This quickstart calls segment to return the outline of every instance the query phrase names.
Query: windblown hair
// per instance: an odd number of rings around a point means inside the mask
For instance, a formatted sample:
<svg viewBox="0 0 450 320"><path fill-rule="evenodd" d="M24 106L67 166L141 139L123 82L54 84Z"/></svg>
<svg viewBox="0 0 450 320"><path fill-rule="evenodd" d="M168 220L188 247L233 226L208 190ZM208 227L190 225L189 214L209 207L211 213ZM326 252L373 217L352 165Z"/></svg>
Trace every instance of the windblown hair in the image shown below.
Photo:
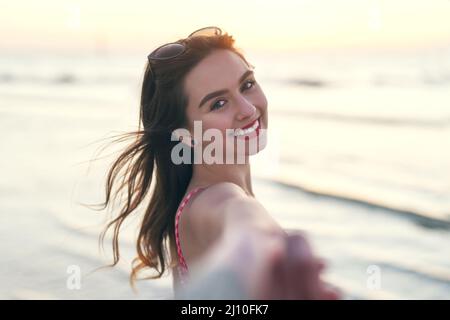
<svg viewBox="0 0 450 320"><path fill-rule="evenodd" d="M239 55L248 66L249 64L239 49L234 47L235 41L231 35L225 34L207 37L199 36L177 40L186 46L186 52L172 59L147 62L143 79L140 102L139 131L126 133L120 141L132 137L133 141L113 163L108 172L105 188L105 201L100 205L104 210L120 196L120 211L106 226L100 236L100 243L104 242L106 233L112 229L113 267L120 261L119 234L123 223L142 203L145 208L137 240L137 257L133 260L130 281L133 287L138 274L144 269L154 269L158 274L143 279L154 279L162 277L166 269L176 265L175 228L175 214L192 176L192 164L174 164L171 160L171 150L179 141L171 141L171 132L178 128L189 128L186 112L188 101L183 82L188 72L215 49L227 49Z"/></svg>

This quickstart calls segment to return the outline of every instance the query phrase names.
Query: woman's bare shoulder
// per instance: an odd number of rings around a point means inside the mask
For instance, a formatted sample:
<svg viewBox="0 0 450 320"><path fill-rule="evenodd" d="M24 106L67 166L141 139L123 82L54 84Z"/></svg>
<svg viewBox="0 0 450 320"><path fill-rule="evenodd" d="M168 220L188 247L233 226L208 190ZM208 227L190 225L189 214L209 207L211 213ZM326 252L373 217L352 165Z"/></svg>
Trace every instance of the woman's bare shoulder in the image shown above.
<svg viewBox="0 0 450 320"><path fill-rule="evenodd" d="M221 182L205 187L193 203L198 207L203 206L209 207L211 205L217 205L231 199L235 199L244 198L248 197L242 188L236 184L229 182Z"/></svg>
<svg viewBox="0 0 450 320"><path fill-rule="evenodd" d="M184 215L184 223L194 234L199 235L204 239L211 240L221 233L223 226L223 214L227 201L249 198L240 186L230 182L221 182L206 187L197 195L192 200Z"/></svg>

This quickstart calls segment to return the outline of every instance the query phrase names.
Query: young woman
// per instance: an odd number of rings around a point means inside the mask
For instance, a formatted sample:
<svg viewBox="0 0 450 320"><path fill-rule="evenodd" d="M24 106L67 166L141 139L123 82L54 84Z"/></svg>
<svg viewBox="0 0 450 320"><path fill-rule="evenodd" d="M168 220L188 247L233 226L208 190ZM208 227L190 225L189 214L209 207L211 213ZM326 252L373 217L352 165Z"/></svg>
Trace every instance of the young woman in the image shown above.
<svg viewBox="0 0 450 320"><path fill-rule="evenodd" d="M149 268L158 272L153 278L161 277L168 268L173 270L174 292L189 282L190 268L203 260L203 267L209 263L203 258L214 256L225 260L232 259L246 286L251 287L248 292L252 298L264 297L287 298L282 286L291 286L291 290L304 294L304 283L290 280L289 275L298 276L299 267L302 263L318 274L322 268L321 262L313 256L302 257L301 248L288 254L280 245L286 241L287 235L258 201L253 193L249 157L265 147L264 131L268 128L267 100L261 87L255 79L254 68L234 46L234 38L215 27L208 27L196 31L186 38L159 47L149 55L143 81L140 106L140 130L131 134L136 139L112 165L107 179L105 207L117 193L125 192L126 200L118 216L105 229L113 228L114 265L120 260L118 238L122 222L141 205L145 206L137 243L138 256L134 262L131 276L132 282L142 269ZM258 272L249 272L245 267L261 265L275 266L274 261L278 261L278 268L293 263L294 269L284 269L285 285L275 281L268 269L260 268ZM317 276L307 289L315 288L316 295L302 296L312 298L323 298L322 283ZM266 291L279 292L274 295L259 295L263 284ZM204 154L211 145L220 141L213 152ZM215 134L213 139L203 139L208 130ZM265 263L270 256L278 256L270 263ZM269 287L276 282L280 291ZM197 134L198 124L201 124L202 133ZM207 156L214 156L215 162L208 161ZM266 252L262 259L257 253ZM239 248L247 254L237 253ZM196 160L196 151L201 161ZM260 277L255 280L250 274ZM180 162L180 158L191 160ZM183 150L179 154L173 150Z"/></svg>

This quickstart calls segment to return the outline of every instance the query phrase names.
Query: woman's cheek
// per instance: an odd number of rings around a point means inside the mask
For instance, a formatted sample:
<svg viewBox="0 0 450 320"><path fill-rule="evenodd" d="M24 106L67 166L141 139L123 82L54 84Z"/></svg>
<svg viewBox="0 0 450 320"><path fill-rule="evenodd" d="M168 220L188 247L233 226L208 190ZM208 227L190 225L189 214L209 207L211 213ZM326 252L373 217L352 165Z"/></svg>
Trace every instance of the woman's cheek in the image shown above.
<svg viewBox="0 0 450 320"><path fill-rule="evenodd" d="M258 107L262 109L265 110L267 109L268 102L266 97L261 88L259 91L258 98L257 108Z"/></svg>

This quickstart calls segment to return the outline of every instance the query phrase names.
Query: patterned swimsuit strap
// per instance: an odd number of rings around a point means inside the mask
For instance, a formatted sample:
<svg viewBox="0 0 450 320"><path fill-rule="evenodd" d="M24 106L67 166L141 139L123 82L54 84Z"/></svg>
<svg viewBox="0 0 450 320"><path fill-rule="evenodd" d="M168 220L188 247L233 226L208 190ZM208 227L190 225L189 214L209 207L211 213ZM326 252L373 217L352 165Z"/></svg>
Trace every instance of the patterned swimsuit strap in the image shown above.
<svg viewBox="0 0 450 320"><path fill-rule="evenodd" d="M177 250L178 255L179 259L180 267L187 271L188 269L187 265L182 252L180 242L178 228L179 230L179 220L182 212L184 208L188 202L198 191L207 188L205 187L197 187L189 192L180 204L176 214L175 229L175 234Z"/></svg>

